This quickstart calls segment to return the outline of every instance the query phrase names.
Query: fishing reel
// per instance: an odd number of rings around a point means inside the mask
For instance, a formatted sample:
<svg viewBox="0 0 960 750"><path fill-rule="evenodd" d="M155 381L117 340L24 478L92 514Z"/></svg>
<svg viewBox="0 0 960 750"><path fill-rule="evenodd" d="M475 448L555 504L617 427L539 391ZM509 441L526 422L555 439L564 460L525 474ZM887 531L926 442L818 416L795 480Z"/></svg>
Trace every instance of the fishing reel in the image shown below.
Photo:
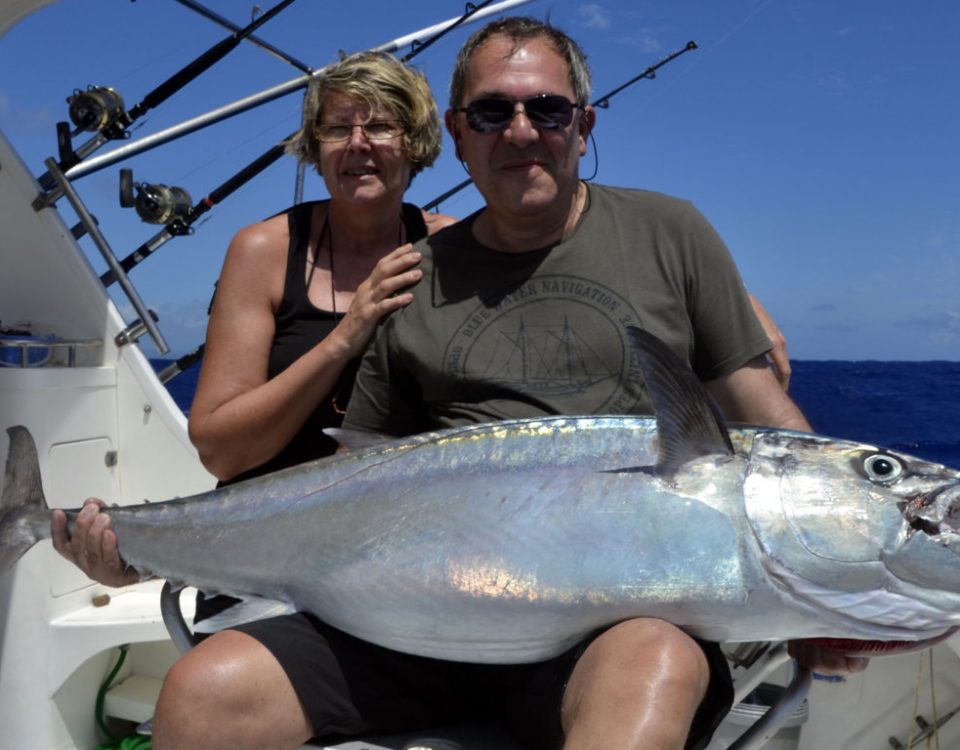
<svg viewBox="0 0 960 750"><path fill-rule="evenodd" d="M125 128L129 123L122 96L111 87L99 87L90 85L86 91L75 89L73 95L67 98L69 116L75 127L72 136L82 132L99 132L116 140L125 136Z"/></svg>
<svg viewBox="0 0 960 750"><path fill-rule="evenodd" d="M152 224L166 224L173 235L187 234L191 231L188 222L192 209L192 199L186 190L179 187L147 183L134 183L132 169L120 169L120 206L126 208L133 207L144 222Z"/></svg>

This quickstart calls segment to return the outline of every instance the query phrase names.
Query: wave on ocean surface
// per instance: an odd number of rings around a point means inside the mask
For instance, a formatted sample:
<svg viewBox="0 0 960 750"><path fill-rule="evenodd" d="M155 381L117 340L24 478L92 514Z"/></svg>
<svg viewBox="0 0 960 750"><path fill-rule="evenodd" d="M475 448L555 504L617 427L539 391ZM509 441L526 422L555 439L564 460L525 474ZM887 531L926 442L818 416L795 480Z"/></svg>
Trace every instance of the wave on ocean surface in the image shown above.
<svg viewBox="0 0 960 750"><path fill-rule="evenodd" d="M960 362L794 361L791 394L818 432L832 437L856 440L889 448L960 469ZM167 388L178 405L188 414L200 370L198 363L167 383ZM151 360L157 370L162 369L170 360Z"/></svg>

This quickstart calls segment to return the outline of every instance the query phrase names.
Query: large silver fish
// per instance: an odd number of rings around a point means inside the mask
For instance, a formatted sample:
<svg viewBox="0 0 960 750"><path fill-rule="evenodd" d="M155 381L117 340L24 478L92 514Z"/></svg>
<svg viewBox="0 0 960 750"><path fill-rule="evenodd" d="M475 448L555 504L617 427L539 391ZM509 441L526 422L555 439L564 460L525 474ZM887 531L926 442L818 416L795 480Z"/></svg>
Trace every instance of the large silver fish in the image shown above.
<svg viewBox="0 0 960 750"><path fill-rule="evenodd" d="M204 589L281 600L368 641L398 650L445 659L508 663L539 660L559 653L599 627L635 616L661 617L706 640L743 641L822 637L915 642L940 637L960 625L960 473L929 462L862 444L786 431L724 428L701 385L653 336L637 331L633 339L658 417L547 417L451 429L382 443L194 497L109 510L123 558L136 569ZM50 530L33 443L24 427L13 427L0 512L0 573Z"/></svg>

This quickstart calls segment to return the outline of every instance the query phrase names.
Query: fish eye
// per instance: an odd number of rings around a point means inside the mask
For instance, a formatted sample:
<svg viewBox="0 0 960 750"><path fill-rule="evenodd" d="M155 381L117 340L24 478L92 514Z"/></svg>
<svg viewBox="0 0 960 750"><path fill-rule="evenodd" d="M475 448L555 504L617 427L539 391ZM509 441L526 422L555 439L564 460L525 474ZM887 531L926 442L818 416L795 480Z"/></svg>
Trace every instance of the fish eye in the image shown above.
<svg viewBox="0 0 960 750"><path fill-rule="evenodd" d="M902 476L904 468L901 462L897 459L887 454L879 453L868 455L864 460L863 465L864 471L867 477L874 482L887 483L893 482Z"/></svg>

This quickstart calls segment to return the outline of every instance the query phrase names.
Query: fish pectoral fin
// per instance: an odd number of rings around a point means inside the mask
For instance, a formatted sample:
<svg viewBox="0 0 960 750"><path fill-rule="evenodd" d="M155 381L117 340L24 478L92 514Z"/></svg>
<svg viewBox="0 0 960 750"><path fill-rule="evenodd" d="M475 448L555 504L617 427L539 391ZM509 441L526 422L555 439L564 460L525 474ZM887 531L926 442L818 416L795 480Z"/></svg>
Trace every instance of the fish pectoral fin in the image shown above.
<svg viewBox="0 0 960 750"><path fill-rule="evenodd" d="M276 600L250 596L245 597L235 604L213 616L195 624L193 629L195 633L213 633L247 623L296 612L296 608L287 603Z"/></svg>
<svg viewBox="0 0 960 750"><path fill-rule="evenodd" d="M340 428L326 428L321 431L336 441L343 448L349 451L359 451L380 445L387 442L396 440L396 436L376 432L344 429Z"/></svg>
<svg viewBox="0 0 960 750"><path fill-rule="evenodd" d="M657 465L658 472L670 475L687 462L708 455L733 455L734 450L723 418L704 385L689 367L661 340L645 330L631 326L628 331L634 355L643 374L648 394L655 413L660 447Z"/></svg>

